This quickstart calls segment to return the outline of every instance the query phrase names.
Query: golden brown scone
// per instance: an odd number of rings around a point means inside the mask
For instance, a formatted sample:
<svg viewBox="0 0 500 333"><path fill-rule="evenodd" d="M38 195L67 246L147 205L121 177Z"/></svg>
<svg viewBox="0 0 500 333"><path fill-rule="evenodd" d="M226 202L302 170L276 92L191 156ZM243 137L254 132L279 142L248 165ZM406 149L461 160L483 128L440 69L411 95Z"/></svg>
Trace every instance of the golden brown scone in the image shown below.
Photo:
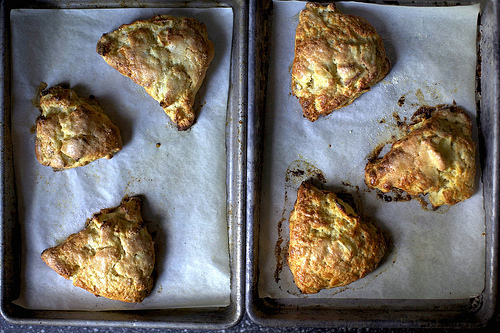
<svg viewBox="0 0 500 333"><path fill-rule="evenodd" d="M348 105L355 99L385 77L390 69L390 62L386 55L382 40L373 26L363 18L356 16L343 14L338 11L333 3L325 7L315 3L307 3L305 9L300 12L295 41L295 55L292 68L292 92L298 98L303 110L304 116L311 121L317 120L319 116L329 114L334 110Z"/></svg>
<svg viewBox="0 0 500 333"><path fill-rule="evenodd" d="M114 154L122 149L122 141L119 129L114 125L95 100L79 98L73 90L55 86L42 92L39 102L42 112L37 120L35 149L37 160L43 165L52 167L56 170L73 168L85 165L97 159L104 158L111 158Z"/></svg>
<svg viewBox="0 0 500 333"><path fill-rule="evenodd" d="M51 268L66 279L71 279L74 285L82 288L98 296L126 302L142 302L151 291L153 284L152 274L155 262L154 243L141 217L141 200L137 197L124 198L119 207L102 210L87 221L86 227L81 231L71 235L61 244L55 247L47 249L42 253L41 258Z"/></svg>
<svg viewBox="0 0 500 333"><path fill-rule="evenodd" d="M368 162L365 168L365 182L369 188L378 189L385 193L395 188L401 189L410 195L429 194L429 201L435 208L444 205L452 205L469 198L473 194L475 177L475 154L476 146L472 138L472 123L470 118L463 110L456 106L441 105L433 108L425 107L416 112L412 119L415 123L411 126L407 135L393 144L390 151L384 156Z"/></svg>
<svg viewBox="0 0 500 333"><path fill-rule="evenodd" d="M372 224L361 219L347 203L339 199L335 193L321 190L304 181L299 188L295 205L289 217L290 229L290 239L288 264L294 277L295 283L302 292L306 294L316 293L325 288L332 288L347 285L363 277L375 269L385 253L387 245L381 230Z"/></svg>
<svg viewBox="0 0 500 333"><path fill-rule="evenodd" d="M158 102L166 113L177 126L179 130L186 130L192 125L195 119L195 113L193 109L194 98L202 83L210 63L214 55L214 47L208 36L206 26L195 19L165 15L160 15L148 20L141 20L127 25L123 25L114 31L103 35L97 44L97 51L109 65L145 88L146 92Z"/></svg>

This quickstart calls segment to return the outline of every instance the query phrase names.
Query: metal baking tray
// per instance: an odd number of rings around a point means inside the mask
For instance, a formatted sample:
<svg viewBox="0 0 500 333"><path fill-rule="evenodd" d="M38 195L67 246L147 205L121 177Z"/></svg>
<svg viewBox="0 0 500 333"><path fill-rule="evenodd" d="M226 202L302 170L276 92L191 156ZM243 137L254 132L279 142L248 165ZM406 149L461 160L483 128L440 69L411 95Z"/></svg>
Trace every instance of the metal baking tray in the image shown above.
<svg viewBox="0 0 500 333"><path fill-rule="evenodd" d="M497 301L498 257L499 176L500 83L500 4L495 0L474 1L366 1L385 5L432 6L442 6L480 3L480 18L478 22L477 54L479 59L476 76L477 107L482 175L484 186L484 206L486 217L486 237L485 288L478 297L459 299L359 299L345 298L319 299L298 297L283 299L259 296L258 288L259 278L259 225L261 221L260 210L260 194L264 185L261 178L263 161L262 151L267 143L264 128L266 101L266 83L270 58L269 42L271 38L273 17L273 1L251 0L250 7L249 73L256 73L249 76L249 97L247 175L247 259L246 310L251 320L263 326L310 327L405 328L423 327L476 328L484 326L493 315Z"/></svg>
<svg viewBox="0 0 500 333"><path fill-rule="evenodd" d="M244 313L244 279L245 275L244 252L244 239L246 156L245 150L246 136L247 73L248 5L246 1L240 0L206 1L111 1L87 0L77 1L51 0L1 0L0 5L0 34L1 46L0 87L1 157L0 161L1 179L1 205L0 211L2 220L0 249L1 253L1 313L11 323L20 324L112 326L144 328L209 329L220 329L232 327L240 321ZM225 307L180 308L132 311L98 311L34 310L23 308L13 303L20 293L20 269L22 260L21 227L17 217L18 209L14 176L13 143L11 139L10 106L11 81L10 24L9 19L11 10L17 8L46 9L81 9L124 8L128 7L143 8L202 8L219 7L232 8L234 19L228 104L225 129L226 163L227 167L226 180L227 195L226 210L229 237L230 283L230 304Z"/></svg>

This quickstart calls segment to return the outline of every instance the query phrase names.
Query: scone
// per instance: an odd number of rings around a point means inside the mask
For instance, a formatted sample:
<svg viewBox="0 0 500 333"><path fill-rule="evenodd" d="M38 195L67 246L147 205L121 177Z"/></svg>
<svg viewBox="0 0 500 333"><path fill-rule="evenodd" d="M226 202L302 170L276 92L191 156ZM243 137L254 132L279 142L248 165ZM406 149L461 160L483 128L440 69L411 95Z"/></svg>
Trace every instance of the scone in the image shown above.
<svg viewBox="0 0 500 333"><path fill-rule="evenodd" d="M123 25L114 31L103 35L97 43L97 51L109 65L145 88L146 92L158 102L169 117L177 125L179 130L186 130L192 125L195 119L195 113L193 109L194 99L205 77L206 72L214 55L214 47L208 36L206 26L197 20L190 18L161 15L148 20L141 20L127 25Z"/></svg>
<svg viewBox="0 0 500 333"><path fill-rule="evenodd" d="M292 93L298 98L303 110L304 116L311 121L315 121L322 115L329 115L332 111L348 105L355 99L385 77L390 69L390 61L386 55L382 40L373 26L363 18L356 16L343 14L337 10L334 3L325 6L315 3L308 3L300 13L295 40L295 55L292 67Z"/></svg>
<svg viewBox="0 0 500 333"><path fill-rule="evenodd" d="M476 146L472 138L472 123L470 118L463 110L456 106L441 105L436 107L425 107L416 112L412 118L414 124L410 127L407 135L393 144L389 152L382 157L369 161L365 168L365 183L369 188L378 189L385 193L389 192L394 188L400 189L411 195L429 195L429 201L435 208L444 205L453 205L472 196L475 184L475 164Z"/></svg>
<svg viewBox="0 0 500 333"><path fill-rule="evenodd" d="M42 114L37 118L35 151L37 159L42 165L51 167L56 170L73 168L85 165L100 158L111 158L114 154L122 149L122 141L119 129L114 125L95 100L79 98L73 90L55 86L42 92L39 102Z"/></svg>
<svg viewBox="0 0 500 333"><path fill-rule="evenodd" d="M386 241L380 229L358 216L350 205L338 198L336 193L320 190L309 183L305 182L298 188L297 199L289 218L290 230L290 239L288 261L295 283L302 292L306 294L316 293L325 288L332 288L347 285L363 277L375 269L383 257L387 248Z"/></svg>
<svg viewBox="0 0 500 333"><path fill-rule="evenodd" d="M152 274L155 262L154 244L141 215L141 200L137 197L124 198L119 207L102 210L87 221L86 227L81 231L71 235L61 244L55 247L47 249L42 253L41 257L46 264L56 272L67 279L71 279L74 285L82 288L96 295L125 302L142 302L147 295L151 292L153 284Z"/></svg>

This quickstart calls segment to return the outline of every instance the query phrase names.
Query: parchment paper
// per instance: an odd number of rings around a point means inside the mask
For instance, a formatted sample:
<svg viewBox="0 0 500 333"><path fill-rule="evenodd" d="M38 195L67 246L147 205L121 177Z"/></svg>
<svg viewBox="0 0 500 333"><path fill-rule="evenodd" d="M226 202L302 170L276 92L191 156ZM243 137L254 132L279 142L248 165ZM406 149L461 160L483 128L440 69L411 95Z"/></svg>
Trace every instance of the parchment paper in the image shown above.
<svg viewBox="0 0 500 333"><path fill-rule="evenodd" d="M476 191L472 198L451 207L442 207L435 211L424 209L416 199L406 202L386 202L378 197L375 191L369 191L364 183L364 169L369 155L379 146L402 134L397 125L397 121L406 121L421 106L455 103L466 110L475 121L476 110L475 99L476 42L478 5L469 6L425 8L351 3L338 3L338 8L345 13L360 15L373 24L383 39L392 67L386 78L350 105L312 123L303 118L299 102L291 93L291 66L293 59L294 39L299 13L306 3L275 1L274 5L270 67L267 98L261 218L259 263L260 267L259 297L287 298L295 297L384 298L406 299L455 298L471 297L480 294L484 288L485 266L485 219L483 205L482 185L478 174ZM392 248L379 267L372 273L348 286L326 290L314 295L301 295L286 264L286 253L289 238L288 218L296 198L296 193L301 181L310 178L325 189L351 193L361 214L370 218L390 236ZM477 127L474 134L477 139Z"/></svg>
<svg viewBox="0 0 500 333"><path fill-rule="evenodd" d="M23 233L22 274L22 294L17 304L34 309L87 309L91 310L215 306L229 305L230 276L226 214L226 166L225 133L229 80L233 17L231 8L206 9L112 9L90 10L14 10L11 15L13 68L12 103L12 124L17 192L19 201L19 217ZM179 132L156 102L143 89L105 63L95 50L97 42L102 34L139 19L147 19L157 14L167 14L193 17L205 23L215 47L215 56L207 73L205 81L196 98L197 121L189 131ZM57 245L72 233L82 230L88 217L104 208L118 206L125 195L142 195L144 199L143 216L154 237L157 261L154 289L149 297L137 305L104 299L74 286L45 265L39 256L44 249ZM80 97L94 96L111 119L121 130L124 146L111 160L101 159L84 167L58 172L39 164L35 159L33 126L40 111L31 104L42 81L51 86L63 83L75 90Z"/></svg>

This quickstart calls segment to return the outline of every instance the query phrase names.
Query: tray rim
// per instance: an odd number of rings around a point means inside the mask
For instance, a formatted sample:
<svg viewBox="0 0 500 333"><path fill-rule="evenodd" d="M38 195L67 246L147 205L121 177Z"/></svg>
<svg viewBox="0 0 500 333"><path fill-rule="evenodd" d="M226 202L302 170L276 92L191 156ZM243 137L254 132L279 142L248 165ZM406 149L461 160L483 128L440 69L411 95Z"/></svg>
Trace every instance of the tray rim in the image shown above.
<svg viewBox="0 0 500 333"><path fill-rule="evenodd" d="M0 67L0 138L1 155L0 166L2 180L0 187L1 198L0 213L2 220L0 251L1 260L0 273L1 305L0 311L5 319L12 324L33 325L113 326L143 328L198 329L225 329L237 325L244 316L244 285L245 267L244 262L245 216L244 211L246 204L245 199L246 141L247 83L247 57L248 3L243 0L225 0L221 1L203 0L189 2L177 0L166 1L156 0L126 1L84 0L77 2L62 0L0 0L0 38L1 46L0 59L2 63ZM227 218L228 224L231 278L230 304L226 307L179 308L169 309L122 311L77 311L55 310L28 310L11 303L20 287L15 285L15 272L19 266L20 256L17 239L14 235L19 232L16 209L15 186L13 178L12 143L10 139L10 47L9 39L10 9L17 8L65 9L137 8L137 7L154 8L199 7L232 7L234 20L231 64L230 93L228 101L228 113L232 118L226 122L227 178Z"/></svg>
<svg viewBox="0 0 500 333"><path fill-rule="evenodd" d="M264 109L265 101L262 100L262 84L258 78L249 77L249 105L248 146L247 227L247 250L246 311L251 321L262 326L276 327L283 326L306 327L407 328L435 327L444 328L476 328L484 326L493 316L497 302L498 262L496 249L498 245L498 195L499 183L497 175L499 166L498 139L488 141L489 148L493 153L487 162L491 169L492 185L492 202L487 208L486 234L486 273L485 290L477 299L447 300L417 300L410 302L403 300L385 300L381 302L370 300L356 300L336 299L325 304L317 300L304 301L299 299L286 300L259 297L257 288L258 278L259 189L261 185L258 176L263 162L258 150L262 148L263 117L258 112ZM266 64L261 62L262 48L260 38L268 38L270 33L262 23L263 17L272 15L272 5L259 3L258 0L250 0L250 28L255 39L250 40L249 59L249 73L257 73L265 77ZM500 106L500 71L498 61L496 68L490 68L492 75L494 96L491 101L493 129L498 134ZM495 0L470 0L468 1L456 1L452 4L481 4L481 10L488 10L496 30L500 29L499 19L500 8ZM439 6L450 5L445 1L383 1L377 0L366 2L390 5ZM500 49L497 41L491 55L500 61ZM368 302L366 306L359 305Z"/></svg>

